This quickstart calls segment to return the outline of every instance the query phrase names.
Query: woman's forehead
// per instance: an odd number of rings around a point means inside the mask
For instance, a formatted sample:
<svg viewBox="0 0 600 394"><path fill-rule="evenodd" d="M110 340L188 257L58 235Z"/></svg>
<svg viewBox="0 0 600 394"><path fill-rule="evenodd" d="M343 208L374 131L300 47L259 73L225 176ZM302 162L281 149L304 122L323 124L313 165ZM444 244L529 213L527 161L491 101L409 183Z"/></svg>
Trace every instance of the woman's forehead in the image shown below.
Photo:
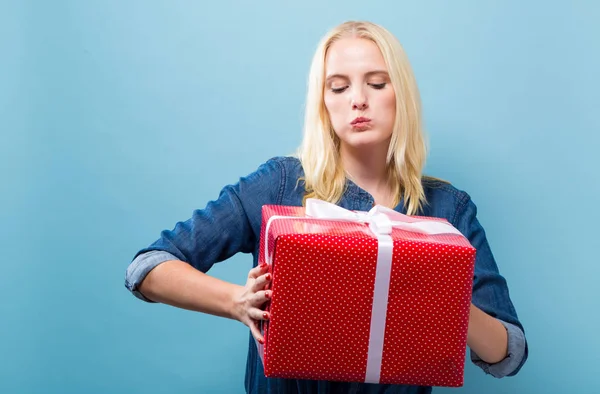
<svg viewBox="0 0 600 394"><path fill-rule="evenodd" d="M334 42L328 50L325 62L325 67L326 75L345 75L349 73L364 73L385 72L387 68L382 53L374 42L366 39L354 38L345 38Z"/></svg>

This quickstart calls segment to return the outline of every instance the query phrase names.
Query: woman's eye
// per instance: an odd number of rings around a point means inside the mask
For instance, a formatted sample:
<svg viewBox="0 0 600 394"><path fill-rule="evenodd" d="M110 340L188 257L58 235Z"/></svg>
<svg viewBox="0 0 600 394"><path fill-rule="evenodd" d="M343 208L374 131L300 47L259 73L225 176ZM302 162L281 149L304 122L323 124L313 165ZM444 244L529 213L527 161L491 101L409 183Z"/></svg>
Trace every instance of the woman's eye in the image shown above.
<svg viewBox="0 0 600 394"><path fill-rule="evenodd" d="M347 88L349 86L343 86L345 87L334 88L336 87L331 87L331 91L334 93L338 94L344 92Z"/></svg>
<svg viewBox="0 0 600 394"><path fill-rule="evenodd" d="M368 84L375 89L379 90L384 88L387 84L387 83L384 82L384 83L375 84L373 83Z"/></svg>

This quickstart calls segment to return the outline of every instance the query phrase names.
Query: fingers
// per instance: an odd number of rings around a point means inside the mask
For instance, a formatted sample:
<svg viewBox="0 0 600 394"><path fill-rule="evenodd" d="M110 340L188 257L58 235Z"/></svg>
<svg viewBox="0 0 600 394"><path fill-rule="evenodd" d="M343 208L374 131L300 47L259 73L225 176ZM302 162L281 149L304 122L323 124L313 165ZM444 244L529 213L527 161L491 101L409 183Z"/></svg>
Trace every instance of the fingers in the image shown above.
<svg viewBox="0 0 600 394"><path fill-rule="evenodd" d="M248 277L254 279L255 279L264 274L268 271L268 264L262 263L264 264L260 264L249 271Z"/></svg>
<svg viewBox="0 0 600 394"><path fill-rule="evenodd" d="M248 314L251 319L248 325L251 331L253 336L259 343L264 344L264 338L259 329L260 321L266 321L270 319L270 313L257 308L252 308L248 310Z"/></svg>
<svg viewBox="0 0 600 394"><path fill-rule="evenodd" d="M266 264L261 264L249 271L248 278L248 282L246 286L246 305L246 309L249 322L247 324L251 331L254 338L260 343L264 343L264 338L260 332L259 321L266 321L270 319L270 313L261 309L262 306L272 298L272 291L267 290L272 280L272 276L268 271L270 267Z"/></svg>
<svg viewBox="0 0 600 394"><path fill-rule="evenodd" d="M265 320L266 321L270 319L270 315L269 312L267 312L258 308L251 308L248 310L248 314L251 319L257 321L261 320Z"/></svg>
<svg viewBox="0 0 600 394"><path fill-rule="evenodd" d="M266 274L259 276L255 281L252 286L252 287L251 291L255 293L268 288L272 279L272 277L271 273L266 273Z"/></svg>
<svg viewBox="0 0 600 394"><path fill-rule="evenodd" d="M270 290L262 290L255 293L251 296L249 300L250 304L256 307L259 307L267 302L271 299L272 295L272 291Z"/></svg>
<svg viewBox="0 0 600 394"><path fill-rule="evenodd" d="M249 327L253 336L259 343L264 344L264 338L260 332L259 328L258 327L258 322L254 321L251 321L249 325Z"/></svg>

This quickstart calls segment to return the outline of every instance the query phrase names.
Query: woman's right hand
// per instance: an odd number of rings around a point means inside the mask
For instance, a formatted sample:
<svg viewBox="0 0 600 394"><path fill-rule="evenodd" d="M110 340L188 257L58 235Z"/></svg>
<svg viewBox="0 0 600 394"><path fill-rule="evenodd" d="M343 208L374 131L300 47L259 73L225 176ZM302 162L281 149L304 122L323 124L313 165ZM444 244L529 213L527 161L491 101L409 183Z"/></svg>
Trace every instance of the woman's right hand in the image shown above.
<svg viewBox="0 0 600 394"><path fill-rule="evenodd" d="M261 309L266 302L270 301L272 294L272 290L265 290L272 280L272 276L268 271L268 264L262 264L250 270L247 279L246 285L237 292L234 297L234 317L249 327L254 338L260 343L264 343L264 339L259 328L259 321L264 320L269 320L270 314Z"/></svg>

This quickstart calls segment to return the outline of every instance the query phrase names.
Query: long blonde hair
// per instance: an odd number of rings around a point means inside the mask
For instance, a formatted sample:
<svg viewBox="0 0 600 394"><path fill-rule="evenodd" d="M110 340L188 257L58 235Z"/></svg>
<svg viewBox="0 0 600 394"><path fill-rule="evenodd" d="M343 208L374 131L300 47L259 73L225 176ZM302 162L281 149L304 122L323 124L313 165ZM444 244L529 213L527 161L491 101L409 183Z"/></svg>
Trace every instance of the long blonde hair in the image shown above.
<svg viewBox="0 0 600 394"><path fill-rule="evenodd" d="M346 183L346 178L339 152L339 139L333 130L324 102L325 60L328 50L334 42L345 37L368 39L377 45L383 56L396 97L396 111L393 131L386 159L390 184L395 197L394 206L398 204L404 194L404 206L409 214L416 214L426 202L422 182L422 172L427 154L427 150L424 133L422 129L420 94L410 64L400 43L389 31L373 23L361 21L350 21L337 26L322 38L313 57L309 75L304 125L304 137L297 153L305 173L303 179L306 192L305 198L314 197L336 203L342 198Z"/></svg>

